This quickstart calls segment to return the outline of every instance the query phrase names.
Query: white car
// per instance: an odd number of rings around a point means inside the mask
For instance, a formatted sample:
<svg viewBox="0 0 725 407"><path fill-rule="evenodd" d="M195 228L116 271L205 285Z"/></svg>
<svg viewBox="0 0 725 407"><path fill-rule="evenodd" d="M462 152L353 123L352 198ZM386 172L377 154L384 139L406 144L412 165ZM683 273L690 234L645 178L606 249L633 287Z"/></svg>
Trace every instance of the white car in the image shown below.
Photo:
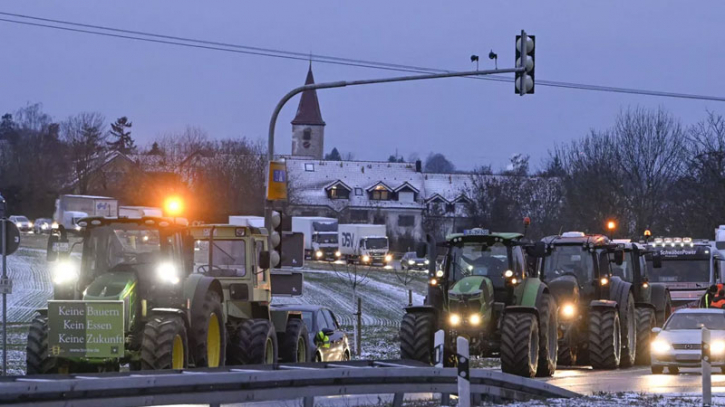
<svg viewBox="0 0 725 407"><path fill-rule="evenodd" d="M725 374L725 309L702 309L682 309L678 310L670 316L662 328L653 328L652 332L658 335L651 342L651 370L653 374L661 374L666 366L670 374L678 374L681 367L696 368L701 367L701 359L702 327L709 329L711 334L711 363L713 367L719 367Z"/></svg>

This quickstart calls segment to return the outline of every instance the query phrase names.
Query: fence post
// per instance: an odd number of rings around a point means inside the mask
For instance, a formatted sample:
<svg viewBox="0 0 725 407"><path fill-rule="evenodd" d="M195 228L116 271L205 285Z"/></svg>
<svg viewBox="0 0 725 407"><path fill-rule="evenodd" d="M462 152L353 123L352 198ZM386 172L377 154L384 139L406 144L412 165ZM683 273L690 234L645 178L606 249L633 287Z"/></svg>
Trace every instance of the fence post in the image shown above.
<svg viewBox="0 0 725 407"><path fill-rule="evenodd" d="M359 296L357 299L357 328L356 354L359 356L361 355L362 331L362 304L361 306L362 301Z"/></svg>
<svg viewBox="0 0 725 407"><path fill-rule="evenodd" d="M457 340L458 375L458 399L459 397L458 406L461 407L471 407L471 401L469 371L469 343L467 339L463 337L458 337Z"/></svg>
<svg viewBox="0 0 725 407"><path fill-rule="evenodd" d="M444 355L445 333L443 330L438 330L434 336L434 366L438 368L444 368ZM441 405L443 406L450 405L450 395L447 393L441 393Z"/></svg>
<svg viewBox="0 0 725 407"><path fill-rule="evenodd" d="M702 328L702 342L701 346L702 362L702 406L711 406L712 402L711 385L711 373L710 342L710 331L704 325Z"/></svg>

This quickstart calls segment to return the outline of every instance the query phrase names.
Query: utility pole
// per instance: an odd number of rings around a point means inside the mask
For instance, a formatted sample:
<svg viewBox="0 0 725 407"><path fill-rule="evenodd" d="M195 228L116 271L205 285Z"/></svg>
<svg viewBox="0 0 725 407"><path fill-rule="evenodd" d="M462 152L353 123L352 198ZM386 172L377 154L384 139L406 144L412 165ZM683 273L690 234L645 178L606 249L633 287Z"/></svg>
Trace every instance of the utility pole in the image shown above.
<svg viewBox="0 0 725 407"><path fill-rule="evenodd" d="M521 35L517 40L517 53L520 46L521 62L514 68L441 73L363 80L330 82L300 86L290 91L280 99L274 110L270 120L268 136L268 160L269 164L268 171L274 160L274 140L276 123L280 112L287 102L296 95L307 90L327 89L376 84L404 82L459 77L468 77L512 73L520 76L519 80L523 86L517 89L519 94L533 93L533 74L533 58L528 55L534 48L532 41L534 37L528 37L523 29ZM265 227L270 231L272 230L271 211L267 210L265 218ZM272 201L265 199L267 209L271 207ZM272 247L271 232L268 238L270 248ZM267 179L269 183L269 173Z"/></svg>

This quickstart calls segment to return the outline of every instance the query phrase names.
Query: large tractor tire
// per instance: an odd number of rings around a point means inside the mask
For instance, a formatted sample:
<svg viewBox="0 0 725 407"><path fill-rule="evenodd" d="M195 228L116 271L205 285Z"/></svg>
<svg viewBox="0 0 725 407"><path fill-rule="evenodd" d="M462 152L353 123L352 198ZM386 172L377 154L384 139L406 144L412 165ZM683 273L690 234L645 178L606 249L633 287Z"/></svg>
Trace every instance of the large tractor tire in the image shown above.
<svg viewBox="0 0 725 407"><path fill-rule="evenodd" d="M278 356L278 346L276 333L271 322L265 319L251 319L243 322L232 337L228 345L227 354L227 365L273 364L277 362Z"/></svg>
<svg viewBox="0 0 725 407"><path fill-rule="evenodd" d="M538 367L536 376L541 377L549 377L553 375L556 369L558 356L558 310L555 299L550 294L546 293L543 297L539 320L539 335L540 339L539 346L539 354Z"/></svg>
<svg viewBox="0 0 725 407"><path fill-rule="evenodd" d="M575 366L578 361L577 355L578 351L577 341L578 333L576 325L570 326L568 332L565 332L561 340L558 341L558 354L557 365L562 366Z"/></svg>
<svg viewBox="0 0 725 407"><path fill-rule="evenodd" d="M46 316L36 315L31 322L27 338L26 355L26 374L30 375L56 373L67 373L58 368L58 359L49 356L48 341L48 322Z"/></svg>
<svg viewBox="0 0 725 407"><path fill-rule="evenodd" d="M635 362L637 346L637 316L633 294L629 293L627 303L627 307L621 321L622 333L622 346L620 362L620 367L627 368L633 366Z"/></svg>
<svg viewBox="0 0 725 407"><path fill-rule="evenodd" d="M501 363L503 372L531 378L535 377L538 369L540 335L537 318L534 314L519 312L510 312L504 314L501 331Z"/></svg>
<svg viewBox="0 0 725 407"><path fill-rule="evenodd" d="M435 325L435 315L431 313L406 313L403 317L400 329L400 347L402 359L414 360L428 364L433 364L434 339Z"/></svg>
<svg viewBox="0 0 725 407"><path fill-rule="evenodd" d="M310 352L308 329L302 319L290 318L287 323L286 329L285 333L281 336L279 352L280 357L283 362L292 363L300 363L310 361L309 351Z"/></svg>
<svg viewBox="0 0 725 407"><path fill-rule="evenodd" d="M189 353L187 331L184 323L181 317L174 315L157 315L147 322L144 328L141 350L141 369L146 370L182 369L188 366Z"/></svg>
<svg viewBox="0 0 725 407"><path fill-rule="evenodd" d="M593 368L598 369L615 369L620 366L621 356L621 330L619 314L615 308L595 308L590 311L589 316L589 360Z"/></svg>
<svg viewBox="0 0 725 407"><path fill-rule="evenodd" d="M637 308L637 349L635 363L637 365L650 365L650 346L653 335L651 330L656 324L655 312L652 308Z"/></svg>
<svg viewBox="0 0 725 407"><path fill-rule="evenodd" d="M201 310L192 310L192 314L191 329L189 333L189 344L195 367L218 367L224 365L226 358L226 334L221 299L218 293L211 291L207 291L202 304L194 304L194 307L201 307Z"/></svg>

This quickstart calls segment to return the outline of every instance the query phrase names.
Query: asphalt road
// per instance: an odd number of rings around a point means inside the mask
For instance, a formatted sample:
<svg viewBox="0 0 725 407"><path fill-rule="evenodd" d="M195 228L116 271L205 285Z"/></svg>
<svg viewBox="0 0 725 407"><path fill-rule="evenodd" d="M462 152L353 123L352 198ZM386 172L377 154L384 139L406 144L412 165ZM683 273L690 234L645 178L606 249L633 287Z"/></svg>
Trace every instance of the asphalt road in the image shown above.
<svg viewBox="0 0 725 407"><path fill-rule="evenodd" d="M649 367L636 367L634 368L605 371L595 371L588 368L558 368L553 378L542 380L554 385L585 395L590 395L597 392L606 392L610 393L623 392L662 394L701 394L701 387L702 379L699 369L682 369L679 375L660 374L656 375L652 374ZM725 374L712 374L712 394L725 395Z"/></svg>

